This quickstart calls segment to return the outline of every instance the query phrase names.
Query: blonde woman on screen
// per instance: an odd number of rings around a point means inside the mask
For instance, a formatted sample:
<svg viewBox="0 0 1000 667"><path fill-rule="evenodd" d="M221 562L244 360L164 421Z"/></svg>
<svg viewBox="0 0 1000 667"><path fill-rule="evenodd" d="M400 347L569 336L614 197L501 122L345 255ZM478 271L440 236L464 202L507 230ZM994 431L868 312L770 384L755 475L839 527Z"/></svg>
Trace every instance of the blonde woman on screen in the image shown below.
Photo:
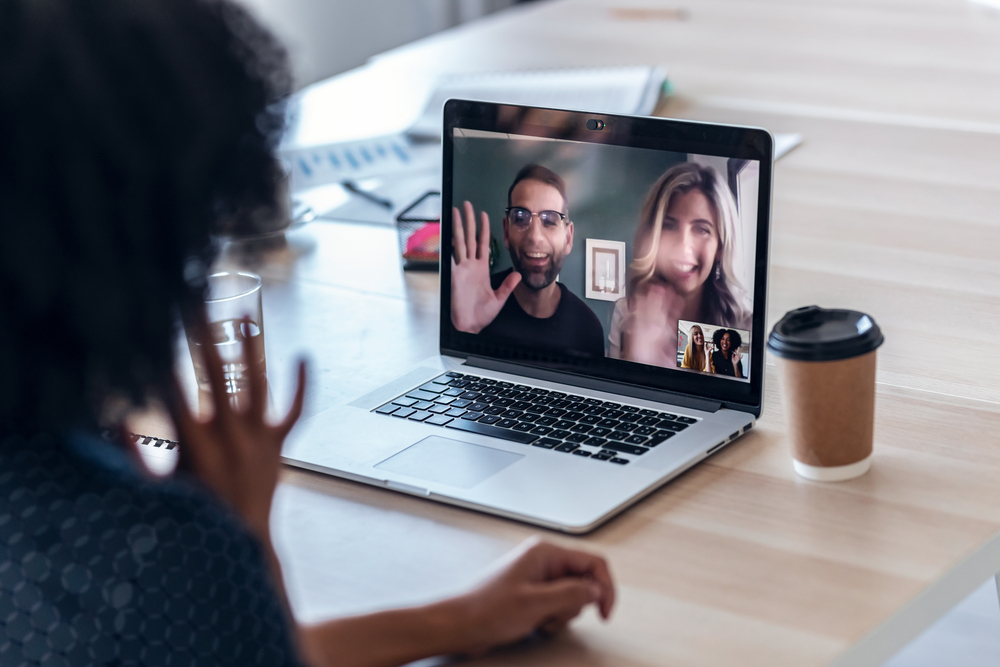
<svg viewBox="0 0 1000 667"><path fill-rule="evenodd" d="M704 334L702 328L698 325L692 325L688 334L688 342L684 352L681 368L703 371L709 370Z"/></svg>
<svg viewBox="0 0 1000 667"><path fill-rule="evenodd" d="M749 329L751 315L750 302L745 289L733 273L738 215L735 202L728 186L713 169L686 161L667 170L652 187L644 204L635 239L635 258L629 267L628 296L616 302L609 338L611 357L665 367L676 367L677 322L682 319L735 328Z"/></svg>

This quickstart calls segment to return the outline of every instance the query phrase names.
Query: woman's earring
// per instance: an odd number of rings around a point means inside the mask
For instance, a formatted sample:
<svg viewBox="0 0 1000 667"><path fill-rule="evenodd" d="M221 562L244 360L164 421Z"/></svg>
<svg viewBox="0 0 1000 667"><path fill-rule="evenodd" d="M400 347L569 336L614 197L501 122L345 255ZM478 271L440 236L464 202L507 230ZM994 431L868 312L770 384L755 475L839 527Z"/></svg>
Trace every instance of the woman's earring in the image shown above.
<svg viewBox="0 0 1000 667"><path fill-rule="evenodd" d="M717 281L721 279L721 269L720 265L716 262L715 269L715 280Z"/></svg>

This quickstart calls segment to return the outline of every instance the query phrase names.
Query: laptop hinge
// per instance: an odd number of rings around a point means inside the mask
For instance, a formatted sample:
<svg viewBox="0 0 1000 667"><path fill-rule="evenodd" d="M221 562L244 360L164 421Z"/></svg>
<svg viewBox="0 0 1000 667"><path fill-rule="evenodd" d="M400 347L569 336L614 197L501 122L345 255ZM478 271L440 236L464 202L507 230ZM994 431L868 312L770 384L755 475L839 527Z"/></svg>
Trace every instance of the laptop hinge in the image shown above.
<svg viewBox="0 0 1000 667"><path fill-rule="evenodd" d="M525 376L531 378L591 389L674 405L707 412L716 412L724 405L719 401L697 398L674 392L643 387L607 380L588 377L493 359L470 356L465 359L465 365L473 367Z"/></svg>

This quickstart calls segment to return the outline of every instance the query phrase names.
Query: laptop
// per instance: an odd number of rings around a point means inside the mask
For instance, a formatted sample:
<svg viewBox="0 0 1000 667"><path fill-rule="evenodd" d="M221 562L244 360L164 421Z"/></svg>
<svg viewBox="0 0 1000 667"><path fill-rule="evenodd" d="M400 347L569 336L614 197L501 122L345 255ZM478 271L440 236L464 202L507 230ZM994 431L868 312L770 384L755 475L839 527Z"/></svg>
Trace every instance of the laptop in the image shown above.
<svg viewBox="0 0 1000 667"><path fill-rule="evenodd" d="M445 105L440 237L440 353L388 383L304 421L284 446L283 459L288 464L392 490L570 533L587 533L753 428L762 406L773 138L763 129L665 119L599 114L450 99Z"/></svg>

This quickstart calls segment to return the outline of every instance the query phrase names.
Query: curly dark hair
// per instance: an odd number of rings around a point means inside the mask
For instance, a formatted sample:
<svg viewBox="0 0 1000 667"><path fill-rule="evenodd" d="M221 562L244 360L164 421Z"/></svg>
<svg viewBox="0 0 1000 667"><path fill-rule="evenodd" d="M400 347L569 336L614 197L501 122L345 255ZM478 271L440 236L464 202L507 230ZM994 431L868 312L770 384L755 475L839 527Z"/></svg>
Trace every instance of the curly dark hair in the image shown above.
<svg viewBox="0 0 1000 667"><path fill-rule="evenodd" d="M740 335L736 330L730 329L720 329L715 330L712 337L714 345L717 349L721 350L721 344L722 336L727 333L730 335L731 346L731 350L739 349L742 345L742 339Z"/></svg>
<svg viewBox="0 0 1000 667"><path fill-rule="evenodd" d="M284 125L284 100L292 88L285 52L243 9L221 0L0 0L0 435L96 427L108 398L121 397L136 405L167 392L179 317L189 313L204 295L204 275L213 257L210 237L237 210L273 205L278 166L273 156Z"/></svg>

